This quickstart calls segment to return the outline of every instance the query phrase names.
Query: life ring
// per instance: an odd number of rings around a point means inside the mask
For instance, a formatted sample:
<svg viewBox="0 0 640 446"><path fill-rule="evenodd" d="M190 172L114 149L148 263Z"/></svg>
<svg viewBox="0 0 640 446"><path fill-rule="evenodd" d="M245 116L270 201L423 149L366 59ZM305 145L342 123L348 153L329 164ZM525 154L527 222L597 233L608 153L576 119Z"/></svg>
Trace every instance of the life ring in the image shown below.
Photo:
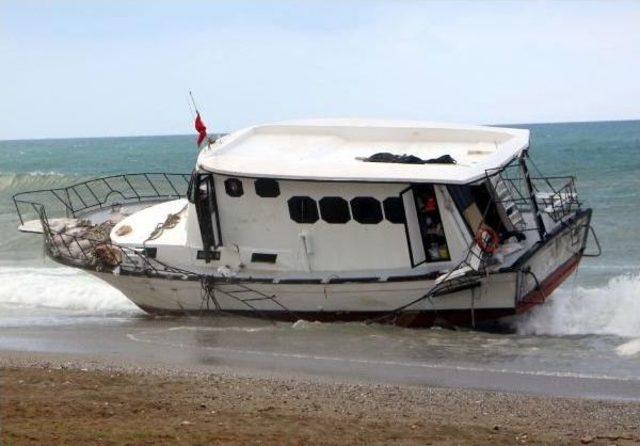
<svg viewBox="0 0 640 446"><path fill-rule="evenodd" d="M496 231L491 228L491 227L483 225L478 230L475 237L475 241L482 251L488 254L492 254L496 252L499 247L500 238Z"/></svg>

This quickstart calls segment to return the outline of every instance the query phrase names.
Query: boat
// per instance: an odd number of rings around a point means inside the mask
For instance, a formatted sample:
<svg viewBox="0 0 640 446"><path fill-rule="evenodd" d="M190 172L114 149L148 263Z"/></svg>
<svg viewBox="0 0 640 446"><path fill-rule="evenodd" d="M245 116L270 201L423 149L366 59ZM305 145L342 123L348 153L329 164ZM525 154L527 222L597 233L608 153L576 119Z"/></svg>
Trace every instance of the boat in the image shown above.
<svg viewBox="0 0 640 446"><path fill-rule="evenodd" d="M203 315L235 314L279 320L366 321L414 326L449 325L471 326L526 312L542 302L577 268L582 258L599 253L585 253L590 233L592 211L580 203L574 177L552 177L540 175L530 156L530 135L527 129L404 121L349 119L319 119L258 125L204 141L192 173L135 173L98 178L55 189L19 193L13 197L23 232L42 234L46 253L56 262L85 270L121 291L147 313Z"/></svg>

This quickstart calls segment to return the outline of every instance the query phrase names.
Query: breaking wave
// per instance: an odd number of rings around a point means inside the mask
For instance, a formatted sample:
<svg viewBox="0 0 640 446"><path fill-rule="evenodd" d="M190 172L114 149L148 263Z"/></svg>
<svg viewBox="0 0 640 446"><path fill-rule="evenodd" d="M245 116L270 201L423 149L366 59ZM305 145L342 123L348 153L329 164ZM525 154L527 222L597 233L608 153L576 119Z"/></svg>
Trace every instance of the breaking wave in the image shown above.
<svg viewBox="0 0 640 446"><path fill-rule="evenodd" d="M59 172L53 171L44 172L42 171L31 171L33 172L22 173L0 172L0 191L10 191L13 193L24 190L34 190L55 187L66 186L70 184L81 177L77 176L70 176Z"/></svg>
<svg viewBox="0 0 640 446"><path fill-rule="evenodd" d="M519 334L564 335L583 335L587 334L614 335L624 337L640 337L640 274L615 276L605 286L592 288L586 287L578 287L573 290L569 287L558 290L552 298L545 304L534 309L517 320L516 325ZM635 343L628 348L633 349Z"/></svg>
<svg viewBox="0 0 640 446"><path fill-rule="evenodd" d="M21 307L63 309L80 313L99 314L133 314L141 312L122 293L85 273L71 269L58 267L0 267L0 305L8 305Z"/></svg>

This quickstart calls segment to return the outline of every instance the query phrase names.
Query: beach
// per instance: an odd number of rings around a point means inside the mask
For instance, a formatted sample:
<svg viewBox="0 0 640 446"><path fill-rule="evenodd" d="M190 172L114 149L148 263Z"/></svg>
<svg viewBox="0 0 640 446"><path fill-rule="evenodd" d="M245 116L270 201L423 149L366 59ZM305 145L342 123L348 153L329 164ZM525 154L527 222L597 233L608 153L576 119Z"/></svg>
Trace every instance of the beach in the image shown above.
<svg viewBox="0 0 640 446"><path fill-rule="evenodd" d="M640 443L640 403L530 396L501 392L378 384L359 384L297 378L255 378L227 372L205 373L177 369L130 366L113 367L104 361L70 357L57 359L52 355L5 353L0 361L2 394L0 412L3 427L0 442L13 445L57 444L64 445L87 444L262 444L266 445L341 444L471 445L484 444L568 444L620 445Z"/></svg>

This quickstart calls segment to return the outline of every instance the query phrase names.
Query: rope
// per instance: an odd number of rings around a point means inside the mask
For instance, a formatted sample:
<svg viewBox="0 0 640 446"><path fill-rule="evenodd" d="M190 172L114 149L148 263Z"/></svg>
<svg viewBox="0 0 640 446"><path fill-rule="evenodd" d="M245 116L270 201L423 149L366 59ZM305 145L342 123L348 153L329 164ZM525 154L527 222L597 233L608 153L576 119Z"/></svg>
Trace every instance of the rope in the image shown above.
<svg viewBox="0 0 640 446"><path fill-rule="evenodd" d="M221 307L215 295L215 278L212 276L203 276L200 278L201 290L201 296L202 300L201 305L201 311L206 304L206 310L210 310L209 305L211 301L214 305L216 311L221 311Z"/></svg>
<svg viewBox="0 0 640 446"><path fill-rule="evenodd" d="M187 209L188 205L187 203L179 212L168 214L164 222L162 223L158 223L147 239L143 243L143 247L149 240L154 240L160 237L165 229L172 229L176 227L180 221L181 217L180 215Z"/></svg>

